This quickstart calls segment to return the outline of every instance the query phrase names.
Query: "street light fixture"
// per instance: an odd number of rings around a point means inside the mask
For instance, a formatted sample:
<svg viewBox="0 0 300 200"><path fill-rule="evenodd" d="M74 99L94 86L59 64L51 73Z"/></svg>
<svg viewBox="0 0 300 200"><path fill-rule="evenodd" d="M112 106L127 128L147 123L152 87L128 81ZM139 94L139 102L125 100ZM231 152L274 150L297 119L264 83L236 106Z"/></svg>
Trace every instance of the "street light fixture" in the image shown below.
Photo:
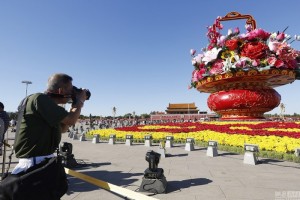
<svg viewBox="0 0 300 200"><path fill-rule="evenodd" d="M30 81L23 81L21 82L26 84L26 96L27 98L27 93L28 85L33 83Z"/></svg>
<svg viewBox="0 0 300 200"><path fill-rule="evenodd" d="M115 119L116 111L117 110L116 107L114 107L112 108L113 120Z"/></svg>

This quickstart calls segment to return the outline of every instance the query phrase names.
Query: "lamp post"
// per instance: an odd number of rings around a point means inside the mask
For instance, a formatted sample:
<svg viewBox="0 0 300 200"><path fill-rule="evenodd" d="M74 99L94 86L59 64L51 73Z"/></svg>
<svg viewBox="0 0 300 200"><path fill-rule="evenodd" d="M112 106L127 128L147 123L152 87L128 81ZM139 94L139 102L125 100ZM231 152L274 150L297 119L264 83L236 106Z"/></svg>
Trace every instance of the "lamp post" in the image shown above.
<svg viewBox="0 0 300 200"><path fill-rule="evenodd" d="M190 115L189 106L189 102L188 105L188 111L189 121L190 119Z"/></svg>
<svg viewBox="0 0 300 200"><path fill-rule="evenodd" d="M112 108L113 120L115 119L116 111L116 107L114 107Z"/></svg>
<svg viewBox="0 0 300 200"><path fill-rule="evenodd" d="M23 81L21 82L26 84L26 96L27 98L27 93L28 85L33 83L30 81Z"/></svg>

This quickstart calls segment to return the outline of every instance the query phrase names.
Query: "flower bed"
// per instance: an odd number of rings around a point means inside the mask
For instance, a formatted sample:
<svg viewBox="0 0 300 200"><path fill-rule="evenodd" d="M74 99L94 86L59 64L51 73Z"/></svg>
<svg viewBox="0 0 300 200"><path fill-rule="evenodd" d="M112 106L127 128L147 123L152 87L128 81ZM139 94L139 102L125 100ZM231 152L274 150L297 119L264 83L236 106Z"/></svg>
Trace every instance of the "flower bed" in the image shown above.
<svg viewBox="0 0 300 200"><path fill-rule="evenodd" d="M166 139L164 138L169 135L174 135L175 141L184 141L188 137L192 137L199 142L206 142L209 140L216 140L221 145L236 147L243 147L244 143L250 143L259 145L260 150L271 151L282 153L293 153L295 149L300 147L300 123L288 122L203 122L199 123L173 123L154 125L127 127L112 129L93 130L88 133L90 135L98 134L104 138L108 138L110 134L115 133L117 138L124 140L127 134L132 134L135 139L143 140L145 135L151 134L154 140Z"/></svg>

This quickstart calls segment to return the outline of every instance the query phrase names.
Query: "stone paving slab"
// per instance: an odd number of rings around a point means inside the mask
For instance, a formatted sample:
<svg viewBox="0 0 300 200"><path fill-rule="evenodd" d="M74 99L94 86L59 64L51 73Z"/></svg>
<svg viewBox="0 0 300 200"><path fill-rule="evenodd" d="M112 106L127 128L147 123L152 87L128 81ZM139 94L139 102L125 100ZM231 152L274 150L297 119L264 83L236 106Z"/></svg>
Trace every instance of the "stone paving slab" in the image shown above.
<svg viewBox="0 0 300 200"><path fill-rule="evenodd" d="M219 156L212 158L206 156L206 148L196 146L194 151L185 151L182 144L166 150L169 156L160 160L159 167L164 169L165 175L168 182L167 190L167 194L157 194L152 197L163 200L200 199L232 200L275 199L289 199L284 195L288 192L296 192L294 199L300 200L300 164L284 161L260 158L261 163L255 166L243 164L243 155L239 155L226 152L219 151ZM73 153L76 159L85 165L79 168L72 169L85 174L134 191L137 191L141 183L144 170L149 166L144 157L148 150L158 150L158 145L146 147L142 144L133 144L133 146L127 146L123 143L118 143L115 145L110 145L105 142L93 144L91 140L83 141L69 139L65 133L62 138L62 142L69 142L73 144ZM70 186L67 194L62 197L62 200L70 200L127 199L123 197L110 192L71 176L68 176ZM17 162L15 157L11 166L11 170Z"/></svg>

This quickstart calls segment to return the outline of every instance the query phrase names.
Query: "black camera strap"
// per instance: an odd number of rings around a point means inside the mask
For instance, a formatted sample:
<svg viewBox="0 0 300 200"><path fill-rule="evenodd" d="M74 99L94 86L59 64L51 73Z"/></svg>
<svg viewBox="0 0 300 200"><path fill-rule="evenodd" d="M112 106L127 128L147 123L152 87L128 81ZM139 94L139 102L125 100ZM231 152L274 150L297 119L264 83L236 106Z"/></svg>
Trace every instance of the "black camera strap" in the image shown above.
<svg viewBox="0 0 300 200"><path fill-rule="evenodd" d="M45 94L51 97L62 98L71 98L72 96L72 94L64 95L56 93L53 93L48 91L46 92L45 93Z"/></svg>

